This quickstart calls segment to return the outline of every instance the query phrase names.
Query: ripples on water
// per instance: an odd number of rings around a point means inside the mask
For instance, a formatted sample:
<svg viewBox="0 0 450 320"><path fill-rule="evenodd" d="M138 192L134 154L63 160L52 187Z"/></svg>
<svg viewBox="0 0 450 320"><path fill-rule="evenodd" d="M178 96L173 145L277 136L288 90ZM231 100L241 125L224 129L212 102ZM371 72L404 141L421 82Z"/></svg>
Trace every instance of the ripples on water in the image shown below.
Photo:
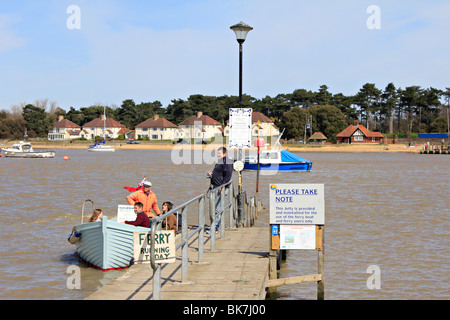
<svg viewBox="0 0 450 320"><path fill-rule="evenodd" d="M450 157L442 155L347 153L310 153L301 155L315 163L310 173L260 175L258 196L263 198L265 213L258 219L257 226L267 226L269 221L268 187L270 183L323 183L325 187L325 299L448 299L449 254L448 249L449 211L448 182ZM124 271L104 272L91 268L80 262L67 238L73 226L80 222L83 200L90 199L109 216L116 216L117 204L126 204L125 197L129 194L122 186L135 186L145 175L154 184L152 189L158 196L159 204L168 199L179 205L193 197L206 191L209 183L204 174L212 168L212 164L172 165L171 151L139 150L121 150L106 154L75 150L58 149L55 159L18 159L0 158L0 210L0 251L2 276L0 282L0 299L82 299ZM317 252L291 250L280 272L280 278L317 273ZM279 299L316 299L316 286L313 282L278 287ZM82 290L70 290L66 288L67 268L71 265L80 265ZM365 272L370 265L379 265L381 272L381 290L367 290L366 282L370 274ZM251 193L255 192L257 175L253 172L243 172L244 188ZM68 155L71 160L63 161L63 155Z"/></svg>

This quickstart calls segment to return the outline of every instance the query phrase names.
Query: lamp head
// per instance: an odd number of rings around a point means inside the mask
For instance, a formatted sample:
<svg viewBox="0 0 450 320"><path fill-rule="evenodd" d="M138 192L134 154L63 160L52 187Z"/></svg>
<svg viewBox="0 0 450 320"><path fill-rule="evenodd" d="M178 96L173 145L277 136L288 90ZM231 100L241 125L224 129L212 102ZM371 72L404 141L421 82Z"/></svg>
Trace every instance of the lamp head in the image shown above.
<svg viewBox="0 0 450 320"><path fill-rule="evenodd" d="M235 32L236 38L239 43L243 43L245 41L247 33L254 28L252 28L252 27L241 21L241 22L238 23L230 27L230 29L231 29Z"/></svg>

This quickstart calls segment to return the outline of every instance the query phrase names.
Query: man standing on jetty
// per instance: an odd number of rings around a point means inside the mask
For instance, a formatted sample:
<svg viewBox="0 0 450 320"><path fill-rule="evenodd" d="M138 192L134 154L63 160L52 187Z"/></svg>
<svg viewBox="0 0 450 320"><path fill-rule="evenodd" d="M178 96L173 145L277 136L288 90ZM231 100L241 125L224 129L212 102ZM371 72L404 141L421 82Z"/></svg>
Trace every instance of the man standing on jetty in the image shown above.
<svg viewBox="0 0 450 320"><path fill-rule="evenodd" d="M227 157L227 150L224 146L217 149L217 155L218 161L215 166L212 172L209 170L207 175L211 180L211 188L214 189L230 181L232 177L233 169L233 164L232 160ZM216 222L216 231L218 231L220 224L220 212L222 196L225 196L225 192L221 197L221 189L216 194L215 218Z"/></svg>
<svg viewBox="0 0 450 320"><path fill-rule="evenodd" d="M137 202L141 202L143 205L143 209L147 216L151 219L157 216L162 215L157 204L157 199L156 194L151 191L151 187L152 185L150 181L144 181L143 184L143 188L133 193L126 198L127 202L131 205L133 205ZM155 214L151 213L152 208Z"/></svg>

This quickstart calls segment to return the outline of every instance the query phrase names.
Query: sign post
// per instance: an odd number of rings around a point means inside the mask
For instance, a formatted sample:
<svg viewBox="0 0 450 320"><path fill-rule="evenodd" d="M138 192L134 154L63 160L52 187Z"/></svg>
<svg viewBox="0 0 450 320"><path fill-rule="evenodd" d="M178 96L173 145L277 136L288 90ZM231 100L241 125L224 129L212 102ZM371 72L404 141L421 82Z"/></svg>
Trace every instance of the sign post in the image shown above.
<svg viewBox="0 0 450 320"><path fill-rule="evenodd" d="M271 235L271 250L313 250L318 251L318 274L282 279L277 279L269 280L269 286L277 286L283 284L307 282L308 281L317 281L317 296L318 300L324 300L324 236L325 213L324 198L324 184L270 184L270 213Z"/></svg>
<svg viewBox="0 0 450 320"><path fill-rule="evenodd" d="M238 153L237 160L241 161L243 158L242 153L242 149L251 149L251 138L252 112L252 108L229 108L229 139L228 148L238 148ZM243 202L242 199L242 167L240 170L236 170L238 173L239 178L238 191L238 219L237 223L240 224L242 219Z"/></svg>

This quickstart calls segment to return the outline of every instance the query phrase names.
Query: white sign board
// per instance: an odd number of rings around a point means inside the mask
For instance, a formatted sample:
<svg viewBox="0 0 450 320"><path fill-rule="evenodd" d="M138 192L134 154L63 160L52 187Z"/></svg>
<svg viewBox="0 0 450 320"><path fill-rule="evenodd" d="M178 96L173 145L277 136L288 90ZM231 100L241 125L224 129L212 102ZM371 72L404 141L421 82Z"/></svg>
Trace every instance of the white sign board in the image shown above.
<svg viewBox="0 0 450 320"><path fill-rule="evenodd" d="M228 145L230 148L249 149L251 148L251 136L252 114L252 108L229 108L229 143Z"/></svg>
<svg viewBox="0 0 450 320"><path fill-rule="evenodd" d="M155 236L155 263L174 263L176 259L175 242L175 230L165 230L163 231L156 231ZM134 262L137 263L150 262L151 248L151 232L133 232L134 246Z"/></svg>
<svg viewBox="0 0 450 320"><path fill-rule="evenodd" d="M324 225L325 210L324 205L324 184L270 184L270 224L287 224L291 225L295 224L312 225Z"/></svg>
<svg viewBox="0 0 450 320"><path fill-rule="evenodd" d="M132 205L118 205L117 217L117 221L121 223L125 221L135 221L137 216L135 212L134 211L134 206Z"/></svg>
<svg viewBox="0 0 450 320"><path fill-rule="evenodd" d="M316 225L280 225L280 249L307 249L316 250Z"/></svg>

